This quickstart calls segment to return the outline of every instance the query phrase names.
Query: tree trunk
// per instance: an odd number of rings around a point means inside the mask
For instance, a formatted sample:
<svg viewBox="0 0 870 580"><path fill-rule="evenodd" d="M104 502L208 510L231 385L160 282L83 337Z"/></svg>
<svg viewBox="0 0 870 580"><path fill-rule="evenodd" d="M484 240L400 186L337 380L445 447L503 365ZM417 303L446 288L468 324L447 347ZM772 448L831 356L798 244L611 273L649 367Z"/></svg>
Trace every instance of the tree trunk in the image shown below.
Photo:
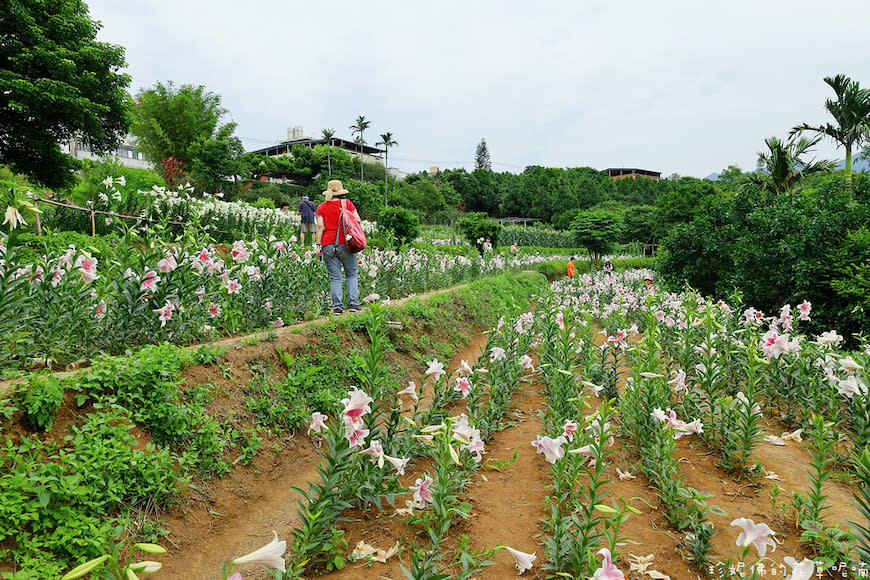
<svg viewBox="0 0 870 580"><path fill-rule="evenodd" d="M845 181L846 189L849 195L851 202L852 192L852 157L851 146L847 143L846 147L845 168L844 166L845 175Z"/></svg>
<svg viewBox="0 0 870 580"><path fill-rule="evenodd" d="M389 148L385 147L385 207L389 206L388 205L388 200L387 189L388 185L387 181L388 175L387 176L388 166L388 149Z"/></svg>

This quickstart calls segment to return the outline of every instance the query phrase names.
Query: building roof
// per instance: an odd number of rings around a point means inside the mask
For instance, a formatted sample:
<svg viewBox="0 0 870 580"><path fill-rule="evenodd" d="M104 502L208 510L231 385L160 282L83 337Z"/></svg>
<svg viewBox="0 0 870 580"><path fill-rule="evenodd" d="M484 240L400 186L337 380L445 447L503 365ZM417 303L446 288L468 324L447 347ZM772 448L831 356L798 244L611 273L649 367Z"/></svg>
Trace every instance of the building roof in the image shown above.
<svg viewBox="0 0 870 580"><path fill-rule="evenodd" d="M612 177L616 176L633 175L638 175L654 177L660 177L662 173L638 168L627 168L623 167L621 168L608 168L604 170Z"/></svg>
<svg viewBox="0 0 870 580"><path fill-rule="evenodd" d="M328 143L326 139L318 139L304 138L299 139L284 141L274 145L251 151L251 153L273 156L284 154L289 154L291 149L295 145L303 145L309 147ZM358 153L362 148L362 153L373 156L384 152L384 150L366 145L361 146L355 142L333 137L329 140L331 145L352 152Z"/></svg>

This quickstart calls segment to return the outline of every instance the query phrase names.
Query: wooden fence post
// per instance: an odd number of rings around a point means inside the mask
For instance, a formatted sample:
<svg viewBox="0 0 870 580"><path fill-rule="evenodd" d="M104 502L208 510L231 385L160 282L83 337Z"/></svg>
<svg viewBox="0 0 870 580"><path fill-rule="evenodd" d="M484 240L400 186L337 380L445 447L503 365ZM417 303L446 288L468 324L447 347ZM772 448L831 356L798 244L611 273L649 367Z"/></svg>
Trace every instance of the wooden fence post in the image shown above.
<svg viewBox="0 0 870 580"><path fill-rule="evenodd" d="M96 237L95 224L95 212L93 206L93 201L88 201L89 211L90 211L91 227L92 232L91 233L91 237Z"/></svg>
<svg viewBox="0 0 870 580"><path fill-rule="evenodd" d="M35 198L33 201L34 207L37 211L34 213L37 236L42 236L41 229L40 215L38 212L38 202Z"/></svg>

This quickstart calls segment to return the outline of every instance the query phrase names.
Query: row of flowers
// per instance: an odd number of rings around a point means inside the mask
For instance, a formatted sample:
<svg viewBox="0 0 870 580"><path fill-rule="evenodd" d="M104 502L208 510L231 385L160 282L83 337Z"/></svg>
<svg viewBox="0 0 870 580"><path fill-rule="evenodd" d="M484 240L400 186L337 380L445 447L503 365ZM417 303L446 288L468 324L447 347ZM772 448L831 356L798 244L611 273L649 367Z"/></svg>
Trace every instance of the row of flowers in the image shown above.
<svg viewBox="0 0 870 580"><path fill-rule="evenodd" d="M134 345L164 341L186 343L270 326L278 327L297 319L326 311L328 292L327 274L315 253L295 243L295 238L281 239L267 233L227 245L212 244L207 237L191 232L171 244L151 230L143 236L129 230L113 255L99 257L72 245L62 253L50 253L35 262L19 262L17 247L7 247L7 237L0 235L0 329L11 339L0 346L0 367L64 363L91 356L96 351L117 352ZM526 268L533 257L506 260L501 257L471 258L424 253L411 249L403 252L374 250L359 253L359 283L365 302L383 302L481 276Z"/></svg>
<svg viewBox="0 0 870 580"><path fill-rule="evenodd" d="M778 475L766 470L753 451L761 444L783 445L809 434L809 448L814 460L809 470L812 488L794 494L795 524L823 569L854 558L855 536L827 523L822 515L825 499L821 486L836 463L848 470L868 444L868 401L866 372L870 351L866 345L853 352L841 350L845 340L834 329L809 337L799 331L800 324L810 321L813 306L806 301L769 315L748 307L736 308L721 300L707 299L691 292L669 293L641 286L647 271L586 275L554 284L554 326L574 339L563 350L576 353L573 365L582 369L587 387L617 406L625 442L640 454L643 474L656 487L671 525L685 532L692 560L702 569L707 565L714 527L709 514L725 515L709 504L707 495L685 486L674 454L676 441L691 434L718 456L718 464L738 477L754 481L763 477L776 480ZM760 568L762 562L749 563L747 548L755 544L760 560L765 558L765 527L740 517L731 523L745 529L738 539L740 569ZM816 568L812 561L787 559L794 569L793 578L807 578ZM765 433L766 416L783 420L792 431ZM591 331L595 324L602 328L600 338Z"/></svg>

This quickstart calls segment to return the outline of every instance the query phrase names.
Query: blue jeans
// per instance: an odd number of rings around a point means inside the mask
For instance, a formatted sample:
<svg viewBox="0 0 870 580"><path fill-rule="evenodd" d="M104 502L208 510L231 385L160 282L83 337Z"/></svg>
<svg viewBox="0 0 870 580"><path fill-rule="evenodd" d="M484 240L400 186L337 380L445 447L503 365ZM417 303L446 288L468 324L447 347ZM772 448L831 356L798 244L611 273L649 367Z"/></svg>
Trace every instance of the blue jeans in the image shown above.
<svg viewBox="0 0 870 580"><path fill-rule="evenodd" d="M323 256L330 282L330 291L333 309L343 309L342 266L347 280L347 289L349 308L359 308L358 265L357 257L349 252L344 245L329 244L322 247Z"/></svg>

